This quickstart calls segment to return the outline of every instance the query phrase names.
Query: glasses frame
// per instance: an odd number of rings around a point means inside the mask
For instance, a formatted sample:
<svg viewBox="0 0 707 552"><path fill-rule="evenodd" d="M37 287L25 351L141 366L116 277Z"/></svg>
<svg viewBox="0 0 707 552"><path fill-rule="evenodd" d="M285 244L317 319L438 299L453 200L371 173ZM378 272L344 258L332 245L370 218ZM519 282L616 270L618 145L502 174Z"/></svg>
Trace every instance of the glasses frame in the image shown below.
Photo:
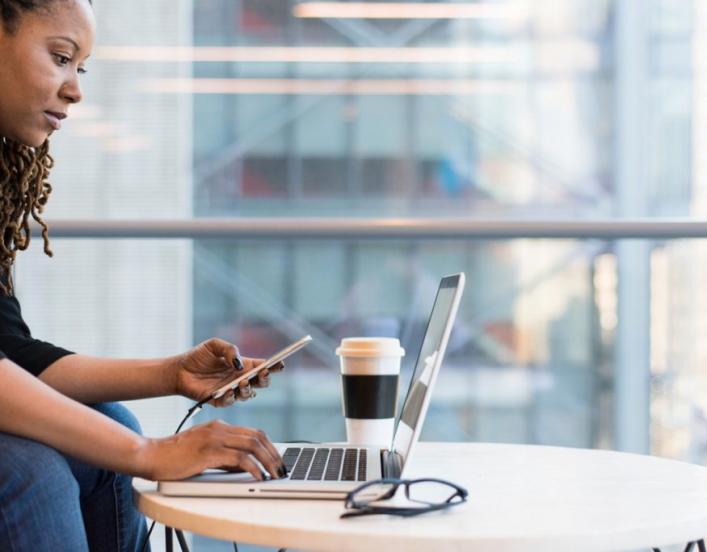
<svg viewBox="0 0 707 552"><path fill-rule="evenodd" d="M367 482L350 492L345 499L345 508L355 510L341 514L340 518L356 517L370 515L393 515L405 517L411 517L434 511L443 510L466 502L469 493L465 488L445 480L434 478L425 478L410 480L404 480L392 478L384 478ZM370 487L383 484L394 486L380 497L376 497L373 501L391 499L402 485L405 489L405 496L409 501L427 505L425 508L374 506L370 504L371 501L359 501L355 500L357 494ZM456 491L444 502L435 503L410 499L410 487L414 484L431 482L445 485ZM455 497L461 499L454 502Z"/></svg>

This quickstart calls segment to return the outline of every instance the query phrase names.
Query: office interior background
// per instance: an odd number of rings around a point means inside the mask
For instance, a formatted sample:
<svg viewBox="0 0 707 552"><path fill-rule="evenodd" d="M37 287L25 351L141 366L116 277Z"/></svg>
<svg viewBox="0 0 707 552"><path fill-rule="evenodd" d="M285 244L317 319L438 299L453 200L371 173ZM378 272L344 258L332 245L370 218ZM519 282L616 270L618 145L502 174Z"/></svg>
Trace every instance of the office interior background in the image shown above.
<svg viewBox="0 0 707 552"><path fill-rule="evenodd" d="M284 0L105 0L94 3L100 33L83 82L85 98L52 141L54 190L44 217L51 224L67 222L257 219L309 221L322 217L335 219L340 233L301 238L286 229L267 238L234 237L173 239L97 237L88 224L85 236L52 239L54 259L44 257L38 238L16 264L17 291L34 336L86 354L114 357L155 357L176 354L211 336L235 342L245 356L262 357L308 333L315 338L255 400L222 410L205 409L194 422L216 418L265 430L273 440L344 440L336 345L346 335L399 336L405 349L402 389L406 387L440 276L465 270L467 287L422 439L525 443L625 450L703 464L707 463L707 292L702 280L707 259L707 241L690 237L624 240L607 229L603 239L472 236L372 235L365 239L344 237L353 219L474 223L540 221L651 221L659 232L669 219L698 220L707 215L707 0L542 0L402 3L387 7L376 2L309 3ZM191 403L184 398L129 402L149 436L171 434Z"/></svg>

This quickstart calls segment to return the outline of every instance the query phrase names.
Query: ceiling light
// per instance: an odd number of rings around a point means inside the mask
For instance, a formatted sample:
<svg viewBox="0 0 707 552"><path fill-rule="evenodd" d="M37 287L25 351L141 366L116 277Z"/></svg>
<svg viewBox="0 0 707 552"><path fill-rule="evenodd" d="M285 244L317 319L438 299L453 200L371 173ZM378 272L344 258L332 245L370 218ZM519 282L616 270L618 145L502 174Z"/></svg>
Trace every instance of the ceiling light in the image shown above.
<svg viewBox="0 0 707 552"><path fill-rule="evenodd" d="M315 79L176 79L150 79L141 82L140 89L147 92L174 94L227 94L254 95L258 94L303 95L467 95L485 93L509 93L518 89L515 83L503 80L473 79L373 79L345 80Z"/></svg>
<svg viewBox="0 0 707 552"><path fill-rule="evenodd" d="M473 3L381 3L359 2L303 2L296 5L293 9L293 16L301 18L331 18L376 19L500 19L521 18L526 13L518 6L503 4Z"/></svg>
<svg viewBox="0 0 707 552"><path fill-rule="evenodd" d="M378 48L360 47L166 47L144 46L104 46L96 49L95 57L106 60L119 61L216 62L253 62L258 63L273 62L326 63L508 63L519 62L522 58L522 52L519 48L511 46L489 47L382 47Z"/></svg>

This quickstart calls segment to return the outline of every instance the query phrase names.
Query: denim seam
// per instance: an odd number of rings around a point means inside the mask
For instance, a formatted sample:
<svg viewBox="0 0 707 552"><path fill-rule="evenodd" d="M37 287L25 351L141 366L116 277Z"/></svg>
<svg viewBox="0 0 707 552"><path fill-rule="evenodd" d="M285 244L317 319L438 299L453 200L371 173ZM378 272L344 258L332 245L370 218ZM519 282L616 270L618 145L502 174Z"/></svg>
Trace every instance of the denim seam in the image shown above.
<svg viewBox="0 0 707 552"><path fill-rule="evenodd" d="M112 488L114 496L114 503L116 510L116 530L117 546L118 550L123 551L126 539L124 539L122 533L125 529L125 521L123 517L121 490L121 478L117 474L113 474L113 481Z"/></svg>
<svg viewBox="0 0 707 552"><path fill-rule="evenodd" d="M7 516L5 512L5 508L0 504L0 519L5 527L7 531L8 537L10 540L9 544L11 548L6 552L15 552L16 549L13 543L15 541L12 537L12 532L10 523Z"/></svg>

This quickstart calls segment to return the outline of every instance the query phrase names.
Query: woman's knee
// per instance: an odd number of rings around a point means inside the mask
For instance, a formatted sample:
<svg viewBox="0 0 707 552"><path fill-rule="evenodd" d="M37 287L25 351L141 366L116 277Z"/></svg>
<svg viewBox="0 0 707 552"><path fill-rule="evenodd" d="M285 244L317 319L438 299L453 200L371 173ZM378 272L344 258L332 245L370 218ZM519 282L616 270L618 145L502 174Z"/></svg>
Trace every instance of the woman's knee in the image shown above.
<svg viewBox="0 0 707 552"><path fill-rule="evenodd" d="M142 430L139 421L131 411L120 403L114 402L112 403L102 403L91 405L92 408L134 431L137 433L142 434Z"/></svg>
<svg viewBox="0 0 707 552"><path fill-rule="evenodd" d="M78 506L79 486L64 455L49 446L24 438L0 433L0 497L0 501L6 513L11 510L17 513L24 511L40 510L37 515L41 513L42 505L46 504L49 509L74 509Z"/></svg>
<svg viewBox="0 0 707 552"><path fill-rule="evenodd" d="M0 449L2 453L0 457L0 496L10 493L27 490L31 487L38 489L60 488L64 492L72 492L78 495L78 488L75 480L64 456L53 448L35 441L15 436L0 433Z"/></svg>
<svg viewBox="0 0 707 552"><path fill-rule="evenodd" d="M65 550L88 551L79 498L79 487L64 456L52 448L37 442L19 437L0 433L0 531L0 550L53 550L59 542Z"/></svg>

